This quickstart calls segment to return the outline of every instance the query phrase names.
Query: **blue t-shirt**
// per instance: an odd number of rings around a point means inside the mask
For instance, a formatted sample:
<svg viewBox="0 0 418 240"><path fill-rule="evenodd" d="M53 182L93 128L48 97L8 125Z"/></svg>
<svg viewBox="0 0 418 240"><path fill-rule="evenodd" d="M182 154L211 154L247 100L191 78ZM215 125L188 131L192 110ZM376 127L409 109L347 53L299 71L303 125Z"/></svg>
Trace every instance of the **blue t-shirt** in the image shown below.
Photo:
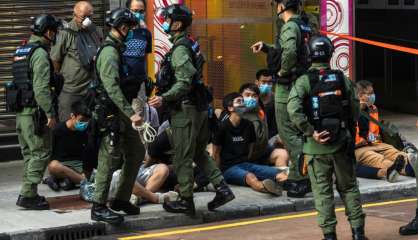
<svg viewBox="0 0 418 240"><path fill-rule="evenodd" d="M133 30L134 32L133 38L126 43L126 49L123 54L124 62L128 67L128 75L136 75L141 80L146 78L147 76L146 54L151 53L152 51L152 36L149 30L145 28L138 28Z"/></svg>

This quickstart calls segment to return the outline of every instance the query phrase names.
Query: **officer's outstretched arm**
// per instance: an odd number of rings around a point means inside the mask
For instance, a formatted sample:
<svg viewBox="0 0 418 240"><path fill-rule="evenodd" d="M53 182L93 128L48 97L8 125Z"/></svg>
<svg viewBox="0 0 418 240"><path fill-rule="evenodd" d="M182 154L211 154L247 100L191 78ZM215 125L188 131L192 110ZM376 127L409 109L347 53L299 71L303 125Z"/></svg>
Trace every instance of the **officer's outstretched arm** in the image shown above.
<svg viewBox="0 0 418 240"><path fill-rule="evenodd" d="M35 95L35 99L37 103L46 114L48 118L52 118L56 116L52 103L53 101L51 94L49 83L50 81L50 69L51 67L48 58L48 54L43 48L37 48L33 54L30 60L30 65L32 70L33 90Z"/></svg>
<svg viewBox="0 0 418 240"><path fill-rule="evenodd" d="M107 93L109 97L118 108L129 118L135 114L131 106L126 99L123 94L118 83L119 79L119 55L116 50L112 47L105 47L102 51L98 59L98 63L97 64L99 72L100 78Z"/></svg>
<svg viewBox="0 0 418 240"><path fill-rule="evenodd" d="M179 99L189 92L191 88L193 77L197 71L193 65L192 62L189 51L186 47L182 46L178 46L175 50L172 55L172 66L175 73L176 83L170 88L171 89L162 95L162 96L165 101L175 101Z"/></svg>
<svg viewBox="0 0 418 240"><path fill-rule="evenodd" d="M288 111L290 119L296 126L299 130L303 132L305 136L312 136L314 130L313 126L309 123L303 107L304 99L308 96L310 87L309 84L309 79L305 76L301 76L296 82L290 93L287 106Z"/></svg>
<svg viewBox="0 0 418 240"><path fill-rule="evenodd" d="M360 115L360 104L356 90L352 81L347 78L345 78L346 88L349 92L350 100L351 112L353 119L354 122L358 122L357 121Z"/></svg>

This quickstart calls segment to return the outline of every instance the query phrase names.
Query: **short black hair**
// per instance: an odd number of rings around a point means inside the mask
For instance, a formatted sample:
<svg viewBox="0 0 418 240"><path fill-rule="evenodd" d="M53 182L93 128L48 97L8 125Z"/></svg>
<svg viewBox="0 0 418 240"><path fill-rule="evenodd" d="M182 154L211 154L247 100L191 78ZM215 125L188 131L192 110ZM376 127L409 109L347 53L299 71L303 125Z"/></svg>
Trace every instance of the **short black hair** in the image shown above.
<svg viewBox="0 0 418 240"><path fill-rule="evenodd" d="M91 112L90 110L84 101L80 100L71 104L71 113L75 115L76 116L81 115L87 118L90 118L91 116Z"/></svg>
<svg viewBox="0 0 418 240"><path fill-rule="evenodd" d="M127 0L126 3L126 8L130 9L132 1L133 0ZM145 11L147 8L147 4L146 0L136 0L138 1L142 1L144 3Z"/></svg>
<svg viewBox="0 0 418 240"><path fill-rule="evenodd" d="M361 81L356 82L356 86L357 92L363 91L367 89L369 87L373 87L373 83L372 83L369 81L365 80L361 80Z"/></svg>
<svg viewBox="0 0 418 240"><path fill-rule="evenodd" d="M254 92L258 95L260 95L260 91L257 85L253 83L247 83L243 84L240 88L239 91L241 94L247 89L248 89Z"/></svg>
<svg viewBox="0 0 418 240"><path fill-rule="evenodd" d="M242 96L240 93L236 92L231 92L233 93L230 93L225 96L224 95L223 102L223 106L224 110L228 111L228 107L232 107L233 105L234 100L239 97L243 97Z"/></svg>
<svg viewBox="0 0 418 240"><path fill-rule="evenodd" d="M261 76L266 76L264 77L272 76L271 72L267 69L261 69L257 71L256 75L256 79L259 80Z"/></svg>

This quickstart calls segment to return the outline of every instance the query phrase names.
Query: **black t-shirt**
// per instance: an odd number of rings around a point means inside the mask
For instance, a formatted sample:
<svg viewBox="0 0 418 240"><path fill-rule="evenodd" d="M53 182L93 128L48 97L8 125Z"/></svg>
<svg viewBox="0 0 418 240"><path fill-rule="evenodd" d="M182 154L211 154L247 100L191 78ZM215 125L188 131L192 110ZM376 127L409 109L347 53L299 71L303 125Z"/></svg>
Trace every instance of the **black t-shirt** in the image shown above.
<svg viewBox="0 0 418 240"><path fill-rule="evenodd" d="M277 127L275 114L275 110L274 99L267 104L264 105L264 109L266 117L268 128L268 135L269 139L276 135L277 135L278 132Z"/></svg>
<svg viewBox="0 0 418 240"><path fill-rule="evenodd" d="M82 161L84 157L86 150L88 139L87 131L82 132L78 131L74 131L70 129L66 126L66 122L60 122L53 131L53 136L52 159L54 160L65 161L78 160Z"/></svg>
<svg viewBox="0 0 418 240"><path fill-rule="evenodd" d="M220 159L221 157L221 169L225 170L232 166L243 162L247 162L250 148L250 144L255 142L256 138L255 132L253 124L249 121L245 119L241 119L240 124L236 127L233 126L229 118L222 122L219 129L215 135L213 143L218 146L221 146Z"/></svg>

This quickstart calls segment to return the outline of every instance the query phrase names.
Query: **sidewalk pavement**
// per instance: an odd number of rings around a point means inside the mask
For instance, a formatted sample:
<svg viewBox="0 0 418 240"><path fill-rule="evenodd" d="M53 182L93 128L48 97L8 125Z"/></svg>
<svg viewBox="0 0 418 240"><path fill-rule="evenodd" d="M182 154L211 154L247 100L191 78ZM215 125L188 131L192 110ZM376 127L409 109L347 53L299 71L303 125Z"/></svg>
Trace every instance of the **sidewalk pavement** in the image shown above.
<svg viewBox="0 0 418 240"><path fill-rule="evenodd" d="M126 217L125 223L120 226L112 226L104 223L91 221L90 217L89 204L78 199L78 190L57 193L50 191L46 185L40 185L39 190L40 194L47 196L51 202L52 210L46 211L31 211L18 209L15 204L19 192L22 166L21 161L0 164L0 240L63 239L76 239L120 232L146 230L197 224L247 217L299 211L313 209L313 200L311 194L303 199L286 198L286 196L276 197L266 194L257 193L248 188L233 186L232 188L236 196L235 200L222 207L217 212L208 212L206 205L214 196L213 192L196 193L195 200L198 213L193 219L181 214L173 214L165 212L161 205L151 204L141 207L141 215L134 217ZM397 183L391 183L381 180L359 179L363 202L370 202L415 196L415 178L401 177ZM411 141L418 146L418 130L415 126L416 117L412 115L386 113L384 118L397 124L403 134ZM336 197L341 204L339 198L336 192Z"/></svg>

